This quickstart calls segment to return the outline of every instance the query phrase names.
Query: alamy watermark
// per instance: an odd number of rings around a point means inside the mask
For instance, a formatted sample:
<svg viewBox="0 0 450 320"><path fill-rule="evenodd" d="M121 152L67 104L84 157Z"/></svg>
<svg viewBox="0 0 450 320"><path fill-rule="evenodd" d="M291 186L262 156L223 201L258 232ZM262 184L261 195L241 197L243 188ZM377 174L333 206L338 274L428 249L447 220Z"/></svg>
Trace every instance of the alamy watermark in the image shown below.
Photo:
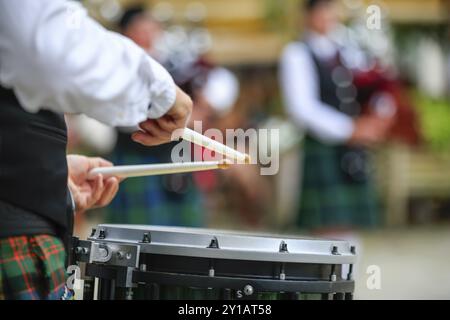
<svg viewBox="0 0 450 320"><path fill-rule="evenodd" d="M366 10L367 18L366 23L366 27L370 30L381 30L382 26L381 24L382 20L382 12L380 6L376 5L369 5Z"/></svg>
<svg viewBox="0 0 450 320"><path fill-rule="evenodd" d="M208 129L203 132L202 121L194 121L194 131L200 133L209 138L227 146L240 152L250 155L250 164L256 165L260 165L260 175L275 175L279 172L280 143L279 138L280 136L279 129L257 129L251 128L246 130L242 129L226 129L224 135L221 130L213 128ZM193 150L191 143L183 140L176 145L172 150L171 159L173 163L197 161L222 161L226 159L229 161L233 161L225 156L216 152L203 148L198 148ZM181 136L181 132L174 132L172 136L174 141L177 137ZM242 164L246 162L234 160L236 164Z"/></svg>
<svg viewBox="0 0 450 320"><path fill-rule="evenodd" d="M368 276L366 281L366 285L367 289L372 290L381 290L381 268L377 265L371 265L367 267L366 272Z"/></svg>

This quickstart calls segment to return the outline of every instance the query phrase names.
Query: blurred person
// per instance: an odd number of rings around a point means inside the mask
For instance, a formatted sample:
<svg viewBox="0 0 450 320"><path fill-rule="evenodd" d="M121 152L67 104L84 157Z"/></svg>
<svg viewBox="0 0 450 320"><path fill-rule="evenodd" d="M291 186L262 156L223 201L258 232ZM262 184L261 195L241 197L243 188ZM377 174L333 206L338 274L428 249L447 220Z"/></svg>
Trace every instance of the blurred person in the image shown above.
<svg viewBox="0 0 450 320"><path fill-rule="evenodd" d="M376 193L371 177L371 167L367 149L384 141L392 123L391 116L381 116L374 112L364 112L357 101L358 91L354 84L352 71L342 62L350 50L342 47L332 38L338 24L336 4L334 0L306 0L304 5L306 26L304 40L288 44L283 53L280 64L280 80L288 113L299 126L307 131L303 146L303 172L299 211L297 223L298 227L322 234L334 234L344 233L355 228L369 228L379 226L381 219Z"/></svg>
<svg viewBox="0 0 450 320"><path fill-rule="evenodd" d="M66 254L72 230L73 215L98 206L104 206L109 203L117 191L119 180L115 177L106 179L100 175L88 179L88 174L92 168L112 165L103 159L78 156L66 156L67 133L63 113L84 113L109 125L140 125L142 129L131 136L135 141L148 146L169 142L173 130L185 127L192 109L191 99L176 86L167 71L138 47L122 36L108 31L86 15L81 5L72 1L50 0L39 1L27 0L16 1L0 0L0 181L0 299L59 299L64 291ZM69 12L81 12L77 27L68 23ZM158 132L145 130L155 124L161 128Z"/></svg>

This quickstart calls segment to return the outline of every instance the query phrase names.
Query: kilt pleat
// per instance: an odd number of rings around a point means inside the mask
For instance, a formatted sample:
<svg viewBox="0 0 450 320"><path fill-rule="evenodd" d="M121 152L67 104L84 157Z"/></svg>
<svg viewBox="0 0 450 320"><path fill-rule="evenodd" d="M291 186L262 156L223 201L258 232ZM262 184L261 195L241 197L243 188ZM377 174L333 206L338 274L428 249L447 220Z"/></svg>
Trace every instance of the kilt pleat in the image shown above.
<svg viewBox="0 0 450 320"><path fill-rule="evenodd" d="M60 299L64 292L65 282L65 257L66 253L62 241L55 237L48 235L39 235L35 236L22 236L0 239L0 299L13 300L49 300Z"/></svg>

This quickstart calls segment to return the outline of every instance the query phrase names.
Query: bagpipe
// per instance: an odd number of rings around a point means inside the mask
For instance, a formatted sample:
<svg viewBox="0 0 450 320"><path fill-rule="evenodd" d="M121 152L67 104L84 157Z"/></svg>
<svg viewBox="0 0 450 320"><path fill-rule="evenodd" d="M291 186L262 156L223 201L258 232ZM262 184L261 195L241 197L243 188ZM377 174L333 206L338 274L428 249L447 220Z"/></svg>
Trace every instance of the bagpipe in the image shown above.
<svg viewBox="0 0 450 320"><path fill-rule="evenodd" d="M363 113L375 113L381 116L386 116L393 117L393 124L388 135L389 140L398 142L413 146L420 144L421 138L419 127L419 120L412 100L411 99L406 86L402 80L397 76L377 66L369 71L358 71L354 72L354 84L358 90L358 101L362 107ZM388 95L390 101L389 106L383 106L382 102L380 108L374 107L378 99L382 99Z"/></svg>

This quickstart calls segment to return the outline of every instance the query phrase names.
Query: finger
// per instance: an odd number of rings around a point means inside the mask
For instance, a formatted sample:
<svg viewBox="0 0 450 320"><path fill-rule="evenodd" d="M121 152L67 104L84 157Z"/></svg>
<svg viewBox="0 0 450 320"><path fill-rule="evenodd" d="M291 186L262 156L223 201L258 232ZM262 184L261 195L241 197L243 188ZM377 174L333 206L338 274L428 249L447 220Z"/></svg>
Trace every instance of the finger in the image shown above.
<svg viewBox="0 0 450 320"><path fill-rule="evenodd" d="M176 120L171 117L167 116L165 116L157 120L157 122L160 128L165 131L171 133L180 127L180 125L178 122L182 123L181 122Z"/></svg>
<svg viewBox="0 0 450 320"><path fill-rule="evenodd" d="M89 208L92 207L98 202L102 195L104 187L104 180L102 175L97 175L94 181L88 203L89 203Z"/></svg>
<svg viewBox="0 0 450 320"><path fill-rule="evenodd" d="M113 177L111 178L110 178L106 181L104 190L102 195L100 199L98 200L97 205L101 207L108 205L112 200L115 196L119 188L119 183L117 178Z"/></svg>
<svg viewBox="0 0 450 320"><path fill-rule="evenodd" d="M117 193L119 189L119 183L117 180L113 179L111 182L111 185L110 190L106 199L107 204L108 204L113 200Z"/></svg>
<svg viewBox="0 0 450 320"><path fill-rule="evenodd" d="M156 146L165 143L166 141L162 139L153 136L147 133L140 132L136 132L131 135L132 140L143 145L148 146Z"/></svg>
<svg viewBox="0 0 450 320"><path fill-rule="evenodd" d="M162 139L166 139L170 138L170 135L171 131L167 131L161 128L158 123L157 121L148 121L141 123L140 127L144 130L152 135L152 136L157 137Z"/></svg>
<svg viewBox="0 0 450 320"><path fill-rule="evenodd" d="M86 209L86 200L81 193L78 187L74 188L71 188L71 193L73 200L74 198L75 206L76 210L80 212L84 212Z"/></svg>
<svg viewBox="0 0 450 320"><path fill-rule="evenodd" d="M113 162L112 164L111 162L99 157L95 157L93 158L88 158L89 164L89 168L90 170L94 168L101 167L109 167L113 166Z"/></svg>

